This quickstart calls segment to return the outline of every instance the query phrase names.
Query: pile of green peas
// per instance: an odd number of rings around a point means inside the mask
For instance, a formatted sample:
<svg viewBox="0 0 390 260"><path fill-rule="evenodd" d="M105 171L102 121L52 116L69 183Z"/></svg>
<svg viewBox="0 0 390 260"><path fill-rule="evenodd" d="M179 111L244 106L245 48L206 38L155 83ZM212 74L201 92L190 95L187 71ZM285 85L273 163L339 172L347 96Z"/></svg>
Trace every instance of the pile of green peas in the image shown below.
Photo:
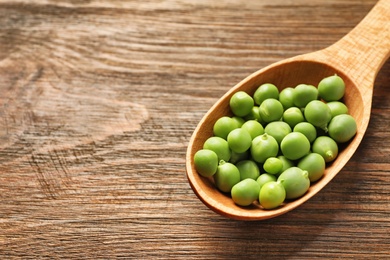
<svg viewBox="0 0 390 260"><path fill-rule="evenodd" d="M302 197L308 190L310 185L323 177L327 164L335 160L339 152L339 145L350 141L355 135L357 131L357 125L355 120L348 112L348 108L342 101L345 91L345 83L339 75L332 75L321 80L317 87L307 84L300 84L294 87L289 87L279 91L277 87L269 82L259 86L252 96L242 90L234 93L230 99L230 106L233 116L224 116L218 119L213 126L213 135L204 142L203 148L195 153L194 158L195 168L200 175L211 178L218 189L224 193L228 193L236 204L242 206L248 206L257 202L265 209L273 209L278 207L286 201Z"/></svg>

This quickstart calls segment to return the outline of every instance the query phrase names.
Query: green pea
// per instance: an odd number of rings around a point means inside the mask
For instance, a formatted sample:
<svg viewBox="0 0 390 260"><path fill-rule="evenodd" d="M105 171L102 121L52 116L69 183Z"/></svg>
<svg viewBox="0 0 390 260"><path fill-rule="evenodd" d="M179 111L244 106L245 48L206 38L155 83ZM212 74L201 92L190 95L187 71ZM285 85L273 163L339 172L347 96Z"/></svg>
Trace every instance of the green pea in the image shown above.
<svg viewBox="0 0 390 260"><path fill-rule="evenodd" d="M231 192L232 187L240 181L240 173L238 169L234 164L227 162L222 161L220 161L220 162L216 172L213 176L215 184L218 189L223 192Z"/></svg>
<svg viewBox="0 0 390 260"><path fill-rule="evenodd" d="M310 101L317 100L318 98L318 89L315 87L311 85L303 84L298 84L300 85L296 86L293 92L293 104L299 108L304 108Z"/></svg>
<svg viewBox="0 0 390 260"><path fill-rule="evenodd" d="M278 158L274 157L270 157L265 161L263 165L263 169L268 173L276 175L281 173L281 172L283 168L283 162Z"/></svg>
<svg viewBox="0 0 390 260"><path fill-rule="evenodd" d="M236 166L238 169L240 173L240 180L243 180L248 178L252 179L257 180L260 174L260 170L258 166L254 161L250 160L244 160L237 163Z"/></svg>
<svg viewBox="0 0 390 260"><path fill-rule="evenodd" d="M231 196L234 202L239 205L242 206L248 206L258 199L260 190L260 187L256 180L250 179L244 179L233 186L231 190Z"/></svg>
<svg viewBox="0 0 390 260"><path fill-rule="evenodd" d="M281 121L275 121L266 125L265 129L264 127L264 132L273 137L274 137L278 144L280 144L284 137L288 134L292 132L292 130L290 126L285 122Z"/></svg>
<svg viewBox="0 0 390 260"><path fill-rule="evenodd" d="M197 151L194 156L194 165L197 172L201 175L205 177L208 177L214 175L217 170L218 164L218 157L216 153L210 150L203 149L198 151Z"/></svg>
<svg viewBox="0 0 390 260"><path fill-rule="evenodd" d="M251 120L255 120L259 122L259 123L263 123L263 122L259 113L259 107L257 106L253 106L249 114L244 117L245 122L246 121Z"/></svg>
<svg viewBox="0 0 390 260"><path fill-rule="evenodd" d="M256 90L253 96L255 103L259 105L265 100L270 98L277 99L279 98L279 92L278 88L274 85L269 83L265 83L265 84L260 85Z"/></svg>
<svg viewBox="0 0 390 260"><path fill-rule="evenodd" d="M252 143L252 138L248 131L242 128L238 128L233 130L228 134L227 139L228 144L230 149L235 152L238 153L242 153L248 150L250 147Z"/></svg>
<svg viewBox="0 0 390 260"><path fill-rule="evenodd" d="M217 155L219 160L229 161L229 160L231 156L231 151L229 147L228 142L224 139L220 137L214 136L210 137L204 142L203 149L206 149L214 151Z"/></svg>
<svg viewBox="0 0 390 260"><path fill-rule="evenodd" d="M326 130L328 124L331 119L331 112L329 107L324 103L318 100L315 100L308 103L304 110L304 115L307 121L315 126Z"/></svg>
<svg viewBox="0 0 390 260"><path fill-rule="evenodd" d="M235 93L234 93L232 97L230 99L230 107L232 112L237 116L242 117L248 115L251 111L254 105L254 101L252 97L250 95L243 91L239 91Z"/></svg>
<svg viewBox="0 0 390 260"><path fill-rule="evenodd" d="M282 90L279 95L279 100L283 106L283 107L285 110L289 108L294 106L293 99L293 94L294 88L289 87Z"/></svg>
<svg viewBox="0 0 390 260"><path fill-rule="evenodd" d="M294 166L294 162L288 159L284 156L283 155L279 155L277 158L282 161L283 165L281 172L283 172L289 168L293 167Z"/></svg>
<svg viewBox="0 0 390 260"><path fill-rule="evenodd" d="M213 126L214 136L207 139L202 148L194 154L194 166L200 175L206 177L213 177L216 186L221 192L229 193L236 204L242 206L248 206L258 199L263 209L270 209L278 207L287 199L294 199L303 196L310 187L310 183L319 180L325 173L326 163L331 162L338 156L338 143L348 142L357 132L357 125L355 119L348 114L348 107L340 101L345 92L345 85L343 80L336 75L323 79L316 87L306 84L300 84L293 88L288 87L279 92L275 85L268 83L260 85L252 97L244 91L239 91L233 94L229 102L233 117L223 116L216 121ZM266 172L261 174L262 169Z"/></svg>
<svg viewBox="0 0 390 260"><path fill-rule="evenodd" d="M332 102L328 102L327 104L331 111L331 114L332 118L338 115L344 114L348 114L349 111L347 106L343 103L339 101L330 101Z"/></svg>
<svg viewBox="0 0 390 260"><path fill-rule="evenodd" d="M250 120L254 120L258 121L258 120L260 117L258 113L258 106L253 106L251 110L247 115L243 117L245 121Z"/></svg>
<svg viewBox="0 0 390 260"><path fill-rule="evenodd" d="M345 84L342 78L336 75L333 75L322 79L318 85L318 89L319 95L323 100L327 101L327 102L340 100L344 95L345 91Z"/></svg>
<svg viewBox="0 0 390 260"><path fill-rule="evenodd" d="M279 148L278 144L274 137L271 136L265 133L265 134L258 136L257 137L253 139L251 148L250 149L251 155L253 159L257 162L262 163L264 163L266 159L270 157L274 157L278 154Z"/></svg>
<svg viewBox="0 0 390 260"><path fill-rule="evenodd" d="M301 133L297 132L292 132L285 136L285 137L282 141L280 147L282 152L285 157L291 160L295 160L299 159L309 153L310 149L310 143L306 136Z"/></svg>
<svg viewBox="0 0 390 260"><path fill-rule="evenodd" d="M283 121L287 123L291 128L293 128L299 123L305 121L305 119L301 110L297 107L291 107L284 111L283 116Z"/></svg>
<svg viewBox="0 0 390 260"><path fill-rule="evenodd" d="M232 118L235 123L237 126L237 128L240 128L245 122L244 118L236 116L233 116Z"/></svg>
<svg viewBox="0 0 390 260"><path fill-rule="evenodd" d="M282 183L281 182L273 181L274 182L269 182L264 184L262 188L260 189L259 198L260 205L265 209L272 209L276 208L281 205L284 201L286 197L286 191Z"/></svg>
<svg viewBox="0 0 390 260"><path fill-rule="evenodd" d="M314 182L321 178L324 174L326 165L325 162L324 158L319 154L315 153L311 153L305 156L306 157L301 158L297 165L297 167L308 172L308 175L310 182Z"/></svg>
<svg viewBox="0 0 390 260"><path fill-rule="evenodd" d="M310 123L306 122L302 122L300 123L299 123L294 127L293 132L299 132L305 135L311 144L316 138L317 136L317 129Z"/></svg>
<svg viewBox="0 0 390 260"><path fill-rule="evenodd" d="M214 135L220 137L224 139L227 139L228 134L233 130L237 128L238 128L238 126L235 121L231 117L225 116L223 116L216 121L213 127L213 131Z"/></svg>
<svg viewBox="0 0 390 260"><path fill-rule="evenodd" d="M334 117L330 122L328 128L328 132L331 138L335 140L335 141L339 143L343 143L347 142L352 139L352 138L357 132L357 125L355 119L350 115L346 114L342 114Z"/></svg>
<svg viewBox="0 0 390 260"><path fill-rule="evenodd" d="M331 137L325 136L318 136L312 145L312 152L320 154L324 159L326 163L331 162L331 161L335 160L338 154L338 146L336 142Z"/></svg>
<svg viewBox="0 0 390 260"><path fill-rule="evenodd" d="M277 181L281 182L285 189L286 193L286 199L294 199L300 197L304 194L306 193L310 186L310 181L308 177L308 172L301 169L297 167L291 167L285 171L278 177Z"/></svg>
<svg viewBox="0 0 390 260"><path fill-rule="evenodd" d="M247 120L241 127L241 128L247 130L250 135L251 135L252 139L253 139L258 136L264 134L264 129L262 125L258 121L254 120Z"/></svg>
<svg viewBox="0 0 390 260"><path fill-rule="evenodd" d="M249 158L249 150L246 151L242 153L236 153L238 152L231 151L231 156L229 162L235 164L236 164L241 161L244 160L245 160Z"/></svg>
<svg viewBox="0 0 390 260"><path fill-rule="evenodd" d="M260 190L264 184L269 182L276 181L277 179L276 175L271 174L267 173L264 173L262 174L258 177L256 181L257 181L260 186Z"/></svg>
<svg viewBox="0 0 390 260"><path fill-rule="evenodd" d="M284 110L282 104L276 99L271 98L264 100L261 104L259 108L259 112L262 119L264 121L268 123L274 121L280 120L282 118Z"/></svg>

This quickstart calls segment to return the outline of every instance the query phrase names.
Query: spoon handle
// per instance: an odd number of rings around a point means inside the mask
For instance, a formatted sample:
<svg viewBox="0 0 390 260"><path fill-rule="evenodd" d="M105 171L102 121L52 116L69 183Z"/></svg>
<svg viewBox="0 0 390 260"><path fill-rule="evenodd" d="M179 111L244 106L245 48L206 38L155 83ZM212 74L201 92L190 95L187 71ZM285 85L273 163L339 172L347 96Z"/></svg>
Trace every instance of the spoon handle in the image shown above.
<svg viewBox="0 0 390 260"><path fill-rule="evenodd" d="M373 83L378 72L390 55L390 0L380 0L360 23L346 35L337 42L325 49L321 51L324 55L321 59L332 59L335 67L339 68L352 78L359 86L363 90L372 91L373 87Z"/></svg>

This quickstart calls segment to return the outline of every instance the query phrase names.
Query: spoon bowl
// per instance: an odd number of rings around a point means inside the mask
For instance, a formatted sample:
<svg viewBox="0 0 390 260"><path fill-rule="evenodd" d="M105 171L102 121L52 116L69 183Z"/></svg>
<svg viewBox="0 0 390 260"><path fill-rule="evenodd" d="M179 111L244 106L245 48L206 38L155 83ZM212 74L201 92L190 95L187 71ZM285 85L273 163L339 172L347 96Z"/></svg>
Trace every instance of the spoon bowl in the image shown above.
<svg viewBox="0 0 390 260"><path fill-rule="evenodd" d="M191 138L187 149L186 164L187 177L191 187L200 200L211 209L224 216L235 219L246 220L260 220L275 217L285 213L299 206L315 195L324 187L338 174L353 155L361 142L368 126L370 116L374 82L379 70L390 55L390 0L380 0L366 17L349 33L336 43L323 50L290 58L273 64L254 73L243 80L231 89L216 102L200 121ZM287 87L293 87L302 83L317 86L321 79L335 74L339 75L344 80L346 87L343 102L349 107L349 114L355 118L357 125L357 133L353 139L347 143L340 146L340 151L336 160L327 165L324 175L321 179L311 185L305 195L297 199L283 203L280 207L270 210L265 210L257 203L247 207L242 207L235 204L229 194L225 194L219 191L215 186L212 178L206 178L199 175L194 166L194 154L203 147L204 141L213 135L213 126L217 119L223 116L232 116L229 105L230 98L236 91L244 91L252 95L259 86L264 83L271 83L277 86L280 91Z"/></svg>

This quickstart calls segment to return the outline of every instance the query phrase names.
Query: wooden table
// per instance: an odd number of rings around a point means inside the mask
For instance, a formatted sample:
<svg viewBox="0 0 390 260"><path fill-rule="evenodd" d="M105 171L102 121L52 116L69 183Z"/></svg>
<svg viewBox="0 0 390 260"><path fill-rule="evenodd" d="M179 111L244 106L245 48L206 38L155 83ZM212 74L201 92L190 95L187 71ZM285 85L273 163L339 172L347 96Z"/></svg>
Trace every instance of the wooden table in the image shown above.
<svg viewBox="0 0 390 260"><path fill-rule="evenodd" d="M256 222L246 222L231 220L216 214L199 201L188 184L185 171L185 157L187 145L192 132L203 115L220 96L243 78L260 68L282 59L327 47L350 31L375 4L375 0L298 0L294 1L272 0L253 1L169 0L165 1L79 0L0 0L0 258L42 258L107 259L121 257L128 259L269 259L304 259L323 258L388 259L390 251L390 62L386 62L377 76L370 125L357 153L338 176L321 192L301 207L277 218Z"/></svg>

